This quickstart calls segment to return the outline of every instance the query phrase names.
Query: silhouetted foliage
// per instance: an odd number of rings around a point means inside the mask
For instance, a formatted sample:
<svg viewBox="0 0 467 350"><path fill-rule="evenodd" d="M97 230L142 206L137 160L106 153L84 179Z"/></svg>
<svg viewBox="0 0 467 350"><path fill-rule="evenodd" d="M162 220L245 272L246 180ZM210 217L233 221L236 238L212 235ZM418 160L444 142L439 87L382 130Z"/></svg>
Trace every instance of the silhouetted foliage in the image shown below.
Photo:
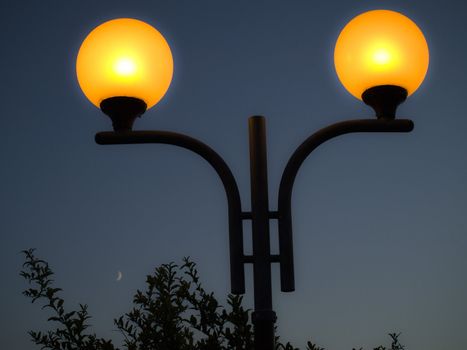
<svg viewBox="0 0 467 350"><path fill-rule="evenodd" d="M147 288L146 292L138 291L133 299L134 307L130 312L119 318L114 322L125 337L125 346L129 349L198 349L202 350L227 349L251 349L253 340L252 327L249 323L249 310L245 310L242 306L242 296L229 295L227 301L230 310L224 309L217 301L212 293L207 293L202 287L195 264L186 257L182 265L178 266L172 263L162 265L155 269L155 274L147 276Z"/></svg>
<svg viewBox="0 0 467 350"><path fill-rule="evenodd" d="M227 300L228 308L224 308L211 293L206 292L202 286L195 263L188 258L184 258L180 266L173 263L162 265L156 268L153 274L147 276L145 292L138 290L133 297L133 310L114 320L114 324L124 337L123 348L131 350L253 350L253 328L250 322L250 310L242 308L242 296L228 295ZM53 273L47 262L36 257L33 249L23 251L26 260L20 273L29 283L30 287L22 293L34 302L40 300L43 304L42 309L49 309L52 315L47 319L57 327L46 332L29 331L32 341L43 349L64 350L118 350L111 341L99 338L88 330L90 326L88 322L91 317L88 313L86 305L79 305L79 310L65 310L65 300L59 296L61 289L54 287ZM405 350L398 340L399 334L391 333L392 344L390 348L379 346L373 350ZM299 350L289 343L283 344L276 336L276 350ZM309 341L306 350L326 350Z"/></svg>
<svg viewBox="0 0 467 350"><path fill-rule="evenodd" d="M110 350L115 349L111 342L103 339L98 339L95 334L87 334L86 331L89 326L87 322L90 318L86 305L79 305L80 309L77 311L66 311L64 305L64 300L58 296L61 289L53 287L53 273L46 261L38 259L34 255L34 250L30 249L31 250L23 251L26 256L26 261L23 265L23 271L19 274L28 281L32 287L22 292L24 295L30 298L33 303L39 300L44 301L43 309L50 309L53 313L47 320L59 324L58 328L45 333L41 332L30 331L29 333L33 341L43 349L68 350L76 349L91 350Z"/></svg>

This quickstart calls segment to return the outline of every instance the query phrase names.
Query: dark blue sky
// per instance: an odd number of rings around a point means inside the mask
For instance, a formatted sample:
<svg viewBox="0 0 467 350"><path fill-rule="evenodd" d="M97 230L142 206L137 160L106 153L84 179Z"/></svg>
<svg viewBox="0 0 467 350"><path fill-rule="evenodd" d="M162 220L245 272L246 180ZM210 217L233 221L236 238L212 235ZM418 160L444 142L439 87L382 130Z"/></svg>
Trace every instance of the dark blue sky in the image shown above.
<svg viewBox="0 0 467 350"><path fill-rule="evenodd" d="M408 15L423 29L430 48L431 60L426 82L400 109L399 116L414 119L416 129L410 134L346 135L323 146L305 162L296 181L293 200L297 291L289 294L280 293L278 268L273 269L274 302L281 336L302 348L309 337L328 349L341 350L384 343L388 332L401 331L408 350L465 350L467 315L467 119L465 115L467 36L467 3L459 0L367 1L248 1L206 0L82 1L4 1L0 3L1 83L0 194L1 223L0 267L3 278L0 290L0 343L4 349L35 349L25 332L30 329L45 329L45 314L20 294L27 285L18 275L22 261L21 250L31 247L51 263L66 300L73 305L88 303L98 335L120 339L111 320L130 309L133 292L144 287L145 276L156 265L180 259L187 254L197 261L206 286L223 299L229 290L226 198L220 181L207 163L189 152L168 146L99 146L94 143L94 132L110 129L109 121L80 92L75 75L75 59L81 42L92 28L107 20L119 17L133 17L149 22L164 34L174 54L174 80L164 100L138 120L135 129L163 129L186 133L207 142L223 156L238 179L244 211L250 208L247 118L258 113L267 117L271 209L275 209L279 179L288 157L304 138L323 126L344 119L372 116L372 111L345 91L338 81L333 68L333 50L339 31L353 16L371 9L392 9ZM251 272L248 268L247 304L251 305ZM124 272L122 281L114 281L118 270ZM277 250L275 229L273 225L272 246Z"/></svg>

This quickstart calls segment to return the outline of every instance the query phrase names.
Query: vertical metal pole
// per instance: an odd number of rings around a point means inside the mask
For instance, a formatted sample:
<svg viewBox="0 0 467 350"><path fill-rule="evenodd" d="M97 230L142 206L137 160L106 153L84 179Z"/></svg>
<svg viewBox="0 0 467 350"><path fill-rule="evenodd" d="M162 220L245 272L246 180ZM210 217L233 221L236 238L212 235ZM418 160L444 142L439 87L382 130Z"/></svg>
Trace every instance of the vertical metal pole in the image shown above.
<svg viewBox="0 0 467 350"><path fill-rule="evenodd" d="M250 168L251 186L251 203L252 221L254 276L254 311L252 317L255 334L255 350L274 350L274 324L276 319L276 315L272 308L271 271L269 225L269 210L268 195L266 138L265 121L264 117L258 116L249 118Z"/></svg>

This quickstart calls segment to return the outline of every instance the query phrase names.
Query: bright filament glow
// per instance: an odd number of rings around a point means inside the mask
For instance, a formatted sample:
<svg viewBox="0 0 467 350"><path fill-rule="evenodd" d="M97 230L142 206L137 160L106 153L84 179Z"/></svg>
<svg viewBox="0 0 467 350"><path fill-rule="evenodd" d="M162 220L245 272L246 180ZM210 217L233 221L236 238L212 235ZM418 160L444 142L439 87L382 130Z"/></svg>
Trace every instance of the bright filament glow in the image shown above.
<svg viewBox="0 0 467 350"><path fill-rule="evenodd" d="M171 82L173 71L173 61L171 51L165 39L155 28L139 20L127 18L122 18L106 22L95 28L84 40L79 51L76 64L76 71L79 84L86 97L95 105L99 107L102 100L112 97L122 96L139 98L146 102L148 108L152 107L164 96Z"/></svg>
<svg viewBox="0 0 467 350"><path fill-rule="evenodd" d="M423 81L427 71L429 62L429 53L427 44L423 34L414 22L405 16L397 12L385 10L376 10L361 14L350 21L341 32L337 40L334 53L335 68L340 81L351 94L360 99L362 94L366 89L380 85L393 85L400 86L406 89L409 95L416 91Z"/></svg>
<svg viewBox="0 0 467 350"><path fill-rule="evenodd" d="M391 60L391 54L384 48L377 50L373 53L373 62L378 65L385 65L390 64Z"/></svg>
<svg viewBox="0 0 467 350"><path fill-rule="evenodd" d="M364 65L368 72L372 72L372 74L383 74L390 71L395 71L400 68L401 63L401 59L398 51L397 46L389 42L378 42L374 44L369 46L366 52L366 57L364 57Z"/></svg>
<svg viewBox="0 0 467 350"><path fill-rule="evenodd" d="M117 60L114 66L114 69L115 73L121 76L133 76L135 73L137 69L135 62L131 59L127 58L122 58Z"/></svg>

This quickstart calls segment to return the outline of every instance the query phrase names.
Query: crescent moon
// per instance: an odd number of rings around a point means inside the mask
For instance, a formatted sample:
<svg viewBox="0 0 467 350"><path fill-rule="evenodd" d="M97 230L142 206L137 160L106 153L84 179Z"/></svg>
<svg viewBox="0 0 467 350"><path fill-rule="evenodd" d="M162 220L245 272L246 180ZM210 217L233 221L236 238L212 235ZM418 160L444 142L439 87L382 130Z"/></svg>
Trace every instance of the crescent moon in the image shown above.
<svg viewBox="0 0 467 350"><path fill-rule="evenodd" d="M118 270L117 275L116 281L120 281L122 279L123 275L121 271L119 271Z"/></svg>

